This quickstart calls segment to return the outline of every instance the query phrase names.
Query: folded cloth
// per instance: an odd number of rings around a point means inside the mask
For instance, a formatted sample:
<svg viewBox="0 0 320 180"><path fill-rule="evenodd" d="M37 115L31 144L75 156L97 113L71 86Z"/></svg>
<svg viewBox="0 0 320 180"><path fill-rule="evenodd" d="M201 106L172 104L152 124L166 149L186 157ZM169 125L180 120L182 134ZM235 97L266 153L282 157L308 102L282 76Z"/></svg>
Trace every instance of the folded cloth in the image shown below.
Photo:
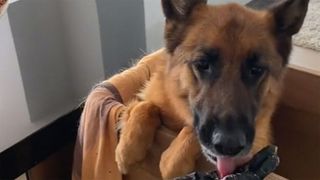
<svg viewBox="0 0 320 180"><path fill-rule="evenodd" d="M123 72L112 77L96 86L87 97L80 122L74 155L73 173L72 176L73 179L90 179L119 180L124 179L118 169L115 160L115 148L117 144L117 138L116 125L118 117L125 108L124 104L131 100L149 79L152 73L156 71L157 67L164 63L166 59L166 52L162 49L145 57L134 66L131 68Z"/></svg>

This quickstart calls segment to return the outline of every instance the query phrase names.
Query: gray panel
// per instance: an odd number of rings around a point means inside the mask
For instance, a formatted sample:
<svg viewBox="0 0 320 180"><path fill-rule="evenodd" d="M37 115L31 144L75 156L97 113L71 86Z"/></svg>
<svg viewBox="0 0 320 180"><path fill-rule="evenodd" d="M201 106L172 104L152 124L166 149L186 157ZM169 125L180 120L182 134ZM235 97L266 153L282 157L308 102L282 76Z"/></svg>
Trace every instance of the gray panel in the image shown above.
<svg viewBox="0 0 320 180"><path fill-rule="evenodd" d="M64 31L64 39L68 57L69 65L70 63L71 78L73 82L73 89L78 100L83 100L87 95L95 84L105 79L102 54L100 32L100 28L98 18L96 2L92 0L54 0L59 2L59 6L62 13L61 13Z"/></svg>
<svg viewBox="0 0 320 180"><path fill-rule="evenodd" d="M97 6L100 26L102 49L104 64L105 74L108 76L117 72L122 68L128 66L132 60L140 57L146 49L145 34L144 13L143 0L97 0Z"/></svg>
<svg viewBox="0 0 320 180"><path fill-rule="evenodd" d="M29 110L32 121L41 119L57 109L70 103L73 99L72 90L70 86L70 75L68 69L68 64L66 60L65 45L64 47L61 19L59 11L57 7L57 1L47 0L27 0L12 4L9 8L8 13L16 49L24 87Z"/></svg>

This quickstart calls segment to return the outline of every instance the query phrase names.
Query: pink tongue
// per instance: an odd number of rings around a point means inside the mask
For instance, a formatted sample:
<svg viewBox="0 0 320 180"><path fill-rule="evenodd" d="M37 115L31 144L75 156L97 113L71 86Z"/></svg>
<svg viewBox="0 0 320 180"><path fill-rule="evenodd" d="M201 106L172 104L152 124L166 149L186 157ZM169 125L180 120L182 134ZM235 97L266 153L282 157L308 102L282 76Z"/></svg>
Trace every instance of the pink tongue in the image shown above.
<svg viewBox="0 0 320 180"><path fill-rule="evenodd" d="M222 178L233 173L236 169L238 167L248 162L252 157L251 153L241 157L217 157L217 167L219 174L221 177Z"/></svg>
<svg viewBox="0 0 320 180"><path fill-rule="evenodd" d="M217 157L217 168L220 176L223 177L233 173L236 168L236 164L234 158L226 157Z"/></svg>

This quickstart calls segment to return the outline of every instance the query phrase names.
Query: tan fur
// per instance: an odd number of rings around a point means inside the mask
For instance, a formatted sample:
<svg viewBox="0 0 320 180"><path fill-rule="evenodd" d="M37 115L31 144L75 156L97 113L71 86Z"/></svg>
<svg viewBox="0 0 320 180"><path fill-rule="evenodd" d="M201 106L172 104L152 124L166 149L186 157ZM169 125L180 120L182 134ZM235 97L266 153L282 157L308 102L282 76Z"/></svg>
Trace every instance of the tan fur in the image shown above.
<svg viewBox="0 0 320 180"><path fill-rule="evenodd" d="M148 149L152 145L154 133L160 125L160 116L162 124L170 129L179 133L177 137L163 154L159 163L161 173L163 178L166 179L184 175L194 170L196 161L201 152L197 139L193 131L192 123L193 119L188 100L189 96L194 99L199 90L199 86L192 71L186 64L202 55L199 49L204 48L219 48L222 52L228 64L224 79L236 78L232 74L237 73L239 65L245 57L253 48L264 55L264 61L272 67L269 77L265 78L263 85L264 90L262 95L263 99L256 118L256 134L251 152L255 153L263 147L270 143L271 139L271 129L270 125L271 117L276 105L281 89L281 83L284 72L283 60L277 49L277 40L271 30L274 25L270 13L263 11L256 11L245 8L236 4L231 4L219 6L208 6L201 4L195 8L189 20L189 24L186 31L182 33L184 37L179 39L183 39L172 54L168 54L167 62L154 73L151 79L146 85L139 95L141 99L130 104L126 113L128 118L121 132L120 142L116 150L116 159L119 168L122 173L127 173L130 167L143 159ZM174 25L169 20L166 27L166 32L170 35L171 31L174 31ZM179 42L172 42L173 46Z"/></svg>
<svg viewBox="0 0 320 180"><path fill-rule="evenodd" d="M116 160L121 171L126 174L128 172L128 168L133 165L137 162L143 160L146 155L147 151L151 146L154 137L155 131L158 127L160 123L159 109L150 102L142 102L138 103L136 102L131 104L129 107L126 115L127 119L123 126L121 136L121 140L117 147Z"/></svg>

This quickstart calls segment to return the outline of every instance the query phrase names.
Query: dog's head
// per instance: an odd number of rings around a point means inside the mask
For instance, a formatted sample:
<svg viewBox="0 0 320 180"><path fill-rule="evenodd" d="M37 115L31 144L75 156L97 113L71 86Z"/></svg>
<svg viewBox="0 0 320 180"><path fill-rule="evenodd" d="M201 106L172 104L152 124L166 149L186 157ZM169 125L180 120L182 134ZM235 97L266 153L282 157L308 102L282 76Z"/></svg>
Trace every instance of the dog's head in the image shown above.
<svg viewBox="0 0 320 180"><path fill-rule="evenodd" d="M194 124L201 144L205 150L215 156L240 156L246 154L251 148L255 135L255 127L257 119L268 99L268 95L279 86L288 58L291 48L291 36L299 31L306 13L308 0L283 0L264 10L255 10L235 4L229 4L217 6L207 5L206 0L161 0L166 20L165 36L167 52L171 55L171 59L168 71L174 70L175 75L178 86L188 99L194 118Z"/></svg>

